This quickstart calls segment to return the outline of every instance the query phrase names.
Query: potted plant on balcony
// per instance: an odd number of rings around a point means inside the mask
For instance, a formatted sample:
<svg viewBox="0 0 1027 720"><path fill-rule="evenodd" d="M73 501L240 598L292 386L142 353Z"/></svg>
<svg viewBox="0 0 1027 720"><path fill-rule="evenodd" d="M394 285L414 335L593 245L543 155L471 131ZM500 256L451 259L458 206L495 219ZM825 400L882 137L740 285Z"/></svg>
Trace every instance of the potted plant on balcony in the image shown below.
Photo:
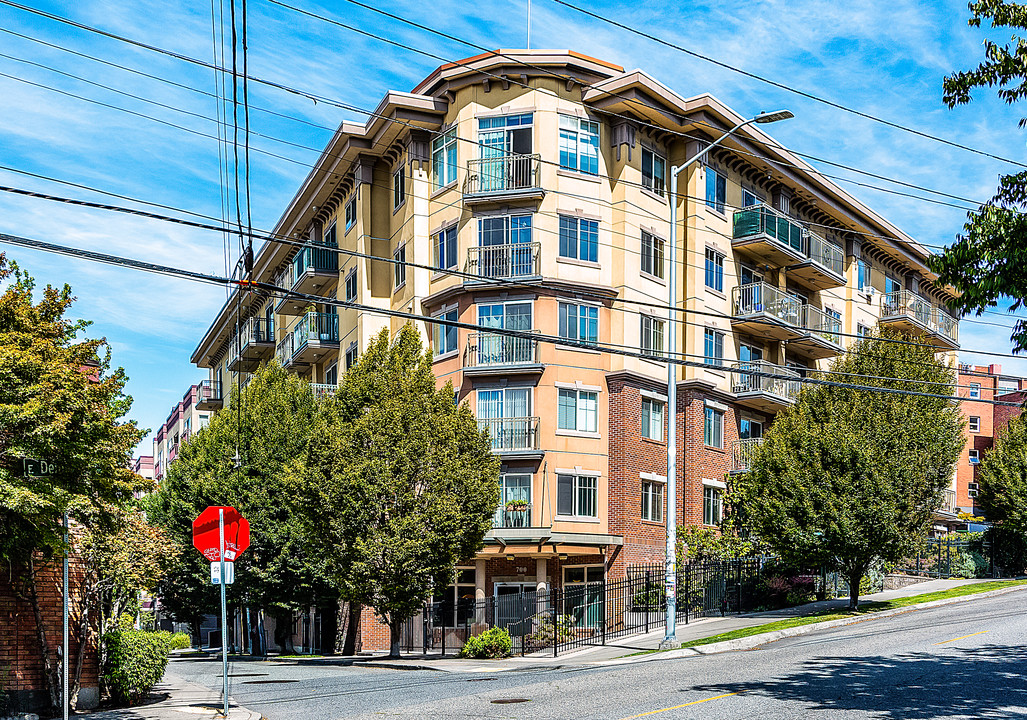
<svg viewBox="0 0 1027 720"><path fill-rule="evenodd" d="M508 527L526 527L530 524L527 515L529 505L527 501L522 499L516 499L505 502L505 507L507 519L506 523Z"/></svg>
<svg viewBox="0 0 1027 720"><path fill-rule="evenodd" d="M528 501L521 499L514 499L506 502L505 507L507 511L524 511L528 509Z"/></svg>

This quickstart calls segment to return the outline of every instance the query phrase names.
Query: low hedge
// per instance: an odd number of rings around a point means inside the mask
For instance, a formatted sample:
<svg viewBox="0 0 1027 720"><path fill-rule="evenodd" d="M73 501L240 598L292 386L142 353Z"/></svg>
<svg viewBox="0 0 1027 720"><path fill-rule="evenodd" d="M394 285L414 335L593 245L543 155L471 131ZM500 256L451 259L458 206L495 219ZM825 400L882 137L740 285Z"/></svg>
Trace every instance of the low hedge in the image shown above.
<svg viewBox="0 0 1027 720"><path fill-rule="evenodd" d="M161 680L168 662L173 636L167 632L154 632L131 629L118 629L107 633L103 638L105 653L104 663L101 669L101 679L108 694L115 703L133 705L145 699L154 685Z"/></svg>
<svg viewBox="0 0 1027 720"><path fill-rule="evenodd" d="M177 650L192 648L192 641L189 634L182 632L174 633L170 638L170 650Z"/></svg>
<svg viewBox="0 0 1027 720"><path fill-rule="evenodd" d="M469 637L460 651L459 657L466 658L501 658L510 655L512 648L512 642L508 630L504 628L491 628L475 636Z"/></svg>

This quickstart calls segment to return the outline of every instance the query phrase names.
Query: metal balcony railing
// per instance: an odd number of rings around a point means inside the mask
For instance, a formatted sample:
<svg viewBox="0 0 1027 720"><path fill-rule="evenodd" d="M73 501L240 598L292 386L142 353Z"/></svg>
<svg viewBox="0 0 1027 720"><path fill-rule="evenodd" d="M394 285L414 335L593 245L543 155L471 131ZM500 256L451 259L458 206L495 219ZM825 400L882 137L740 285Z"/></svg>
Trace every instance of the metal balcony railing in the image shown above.
<svg viewBox="0 0 1027 720"><path fill-rule="evenodd" d="M539 347L537 341L526 337L503 335L492 333L470 333L466 351L465 367L486 367L499 365L522 364L539 363Z"/></svg>
<svg viewBox="0 0 1027 720"><path fill-rule="evenodd" d="M278 273L274 277L273 281L276 286L287 289L291 289L295 283L296 274L295 271L295 266L293 263L289 263Z"/></svg>
<svg viewBox="0 0 1027 720"><path fill-rule="evenodd" d="M732 470L738 472L750 469L752 460L759 449L763 442L763 438L751 438L736 441L732 443Z"/></svg>
<svg viewBox="0 0 1027 720"><path fill-rule="evenodd" d="M912 319L925 328L931 329L934 309L930 303L909 290L901 290L885 294L882 298L882 318L906 317Z"/></svg>
<svg viewBox="0 0 1027 720"><path fill-rule="evenodd" d="M526 528L531 527L531 504L528 503L524 505L513 507L502 505L498 508L494 517L493 524L493 528Z"/></svg>
<svg viewBox="0 0 1027 720"><path fill-rule="evenodd" d="M803 236L805 229L802 225L771 207L766 205L760 204L741 209L735 212L733 216L733 239L743 239L765 235L798 252L804 252Z"/></svg>
<svg viewBox="0 0 1027 720"><path fill-rule="evenodd" d="M197 402L215 402L223 400L222 387L221 382L210 380L202 380L199 384L197 395Z"/></svg>
<svg viewBox="0 0 1027 720"><path fill-rule="evenodd" d="M956 491L951 489L946 489L943 494L942 503L940 509L943 512L947 512L952 513L956 512L957 506L957 500Z"/></svg>
<svg viewBox="0 0 1027 720"><path fill-rule="evenodd" d="M242 343L244 347L249 344L254 343L273 343L275 338L274 333L274 324L273 319L265 316L258 317L254 316L247 319L243 327Z"/></svg>
<svg viewBox="0 0 1027 720"><path fill-rule="evenodd" d="M816 234L807 231L805 243L805 254L814 262L828 269L836 275L844 277L844 255L842 250L837 246Z"/></svg>
<svg viewBox="0 0 1027 720"><path fill-rule="evenodd" d="M337 385L333 384L325 384L311 383L310 387L316 400L318 400L335 394L337 390Z"/></svg>
<svg viewBox="0 0 1027 720"><path fill-rule="evenodd" d="M338 315L331 313L308 312L300 318L293 331L294 338L294 353L302 349L308 342L339 343L339 330Z"/></svg>
<svg viewBox="0 0 1027 720"><path fill-rule="evenodd" d="M309 270L316 272L338 272L338 257L337 244L331 243L320 243L315 245L301 247L292 261L294 282Z"/></svg>
<svg viewBox="0 0 1027 720"><path fill-rule="evenodd" d="M763 282L758 282L739 286L734 289L733 296L734 316L741 318L760 315L769 315L785 323L798 326L802 325L803 313L801 301L776 287Z"/></svg>
<svg viewBox="0 0 1027 720"><path fill-rule="evenodd" d="M836 345L841 345L841 320L825 312L814 306L808 304L803 306L803 327L814 334Z"/></svg>
<svg viewBox="0 0 1027 720"><path fill-rule="evenodd" d="M488 430L491 440L493 450L500 451L538 450L538 417L511 417L509 418L478 419L479 431Z"/></svg>
<svg viewBox="0 0 1027 720"><path fill-rule="evenodd" d="M464 186L464 195L479 195L540 188L540 173L541 159L539 154L509 154L496 157L473 159L468 161L468 171Z"/></svg>
<svg viewBox="0 0 1027 720"><path fill-rule="evenodd" d="M935 308L934 325L935 331L954 342L958 342L958 320L945 311L940 308Z"/></svg>
<svg viewBox="0 0 1027 720"><path fill-rule="evenodd" d="M732 391L739 395L759 393L771 394L792 401L796 398L801 388L800 375L793 370L773 364L763 360L734 363L731 367L732 371Z"/></svg>
<svg viewBox="0 0 1027 720"><path fill-rule="evenodd" d="M536 276L540 274L541 243L537 242L468 247L468 272L483 279Z"/></svg>
<svg viewBox="0 0 1027 720"><path fill-rule="evenodd" d="M288 367L291 363L294 352L294 332L288 332L278 344L276 348L276 358L283 367Z"/></svg>

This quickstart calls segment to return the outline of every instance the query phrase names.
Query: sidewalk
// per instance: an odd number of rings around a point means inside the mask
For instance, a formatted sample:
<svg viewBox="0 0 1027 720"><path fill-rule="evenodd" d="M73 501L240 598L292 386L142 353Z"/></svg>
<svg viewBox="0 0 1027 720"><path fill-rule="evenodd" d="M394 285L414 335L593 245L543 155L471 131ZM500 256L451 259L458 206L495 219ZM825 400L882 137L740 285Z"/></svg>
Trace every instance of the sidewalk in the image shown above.
<svg viewBox="0 0 1027 720"><path fill-rule="evenodd" d="M196 720L222 718L221 710L223 701L220 690L213 690L187 681L174 674L169 667L164 676L163 681L154 687L153 693L160 695L167 694L167 699L157 703L129 708L106 710L85 714L76 714L75 717L88 720ZM237 705L230 697L229 720L261 720L260 714Z"/></svg>

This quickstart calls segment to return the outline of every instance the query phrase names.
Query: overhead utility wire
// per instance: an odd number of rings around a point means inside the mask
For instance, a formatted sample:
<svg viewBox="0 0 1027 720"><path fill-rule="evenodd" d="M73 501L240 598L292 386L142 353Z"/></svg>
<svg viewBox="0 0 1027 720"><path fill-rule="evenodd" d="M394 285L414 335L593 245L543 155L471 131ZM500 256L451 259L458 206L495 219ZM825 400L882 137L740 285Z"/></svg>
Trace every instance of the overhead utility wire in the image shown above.
<svg viewBox="0 0 1027 720"><path fill-rule="evenodd" d="M97 252L0 233L0 242L21 247L159 274L212 284L230 284L252 289L265 291L277 296L289 297L330 306L352 309L371 314L476 331L481 331L481 327L470 323L426 316L415 313L376 307L354 302L299 292L267 283L250 280L236 280ZM578 348L658 362L705 369L709 368L708 364L655 354L628 350L554 336L500 328L489 328L490 333L531 340L564 347ZM817 378L784 376L755 370L739 369L738 374L871 392L938 399L959 402L968 401L1020 407L1020 402L962 398L958 396L823 380Z"/></svg>

